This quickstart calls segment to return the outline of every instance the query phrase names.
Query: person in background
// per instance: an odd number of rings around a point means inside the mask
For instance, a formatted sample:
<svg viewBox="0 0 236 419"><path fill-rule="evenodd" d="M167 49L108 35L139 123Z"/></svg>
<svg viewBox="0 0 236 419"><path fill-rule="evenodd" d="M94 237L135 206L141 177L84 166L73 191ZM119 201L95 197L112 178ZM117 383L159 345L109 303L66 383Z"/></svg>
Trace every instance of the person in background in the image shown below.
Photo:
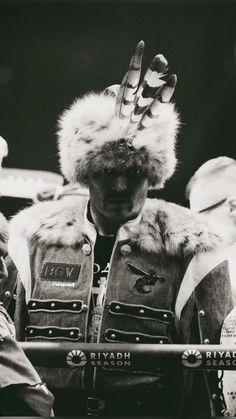
<svg viewBox="0 0 236 419"><path fill-rule="evenodd" d="M34 203L53 200L53 201L57 200L66 199L72 199L77 196L88 196L88 192L87 188L82 188L81 185L72 183L73 184L68 184L63 186L59 185L54 185L47 187L43 188L37 192L34 198Z"/></svg>
<svg viewBox="0 0 236 419"><path fill-rule="evenodd" d="M174 172L176 163L175 141L179 124L178 114L171 100L176 85L176 75L168 76L168 62L162 54L155 56L140 85L141 64L144 46L142 40L137 46L128 70L120 86L114 85L99 93L91 93L77 100L60 118L58 132L60 161L63 174L70 184L78 182L89 189L89 196L40 203L22 211L12 220L9 247L10 255L18 270L20 279L17 296L16 325L18 339L33 342L85 342L94 345L98 343L123 343L125 349L127 344L177 344L218 343L223 321L233 306L226 260L220 256L223 240L216 229L211 229L203 217L183 207L157 199L147 199L149 187L162 188ZM216 372L195 372L184 369L176 373L163 368L150 371L123 370L120 366L104 369L85 363L79 368L38 368L39 372L56 396L55 413L61 416L95 415L110 416L177 416L182 414L219 416L225 408Z"/></svg>
<svg viewBox="0 0 236 419"><path fill-rule="evenodd" d="M236 344L236 243L236 160L225 156L222 156L209 160L205 163L197 170L188 183L186 189L186 198L189 200L190 208L204 215L208 221L214 225L218 225L226 239L227 246L225 252L229 262L228 266L230 274L234 308L226 318L223 324L221 335L221 343L229 347ZM236 371L224 371L223 378L223 392L227 408L227 414L232 417L236 415Z"/></svg>
<svg viewBox="0 0 236 419"><path fill-rule="evenodd" d="M15 284L15 274L14 269L11 265L11 270L7 269L8 261L7 263L8 226L7 221L2 213L0 213L0 415L5 416L53 416L53 397L22 350L15 338L15 328L12 320L6 310L9 302L9 290L8 279L13 276L13 281ZM8 149L6 141L0 136L0 161L2 164L2 159L8 155Z"/></svg>
<svg viewBox="0 0 236 419"><path fill-rule="evenodd" d="M13 322L5 309L0 302L0 415L5 416L54 416L52 408L54 399L51 393L47 388L17 342L15 338L15 330Z"/></svg>
<svg viewBox="0 0 236 419"><path fill-rule="evenodd" d="M186 187L186 197L189 201L190 209L203 215L213 227L216 226L224 237L228 248L227 251L229 259L229 264L231 283L234 305L236 305L236 259L235 255L236 247L236 160L232 158L223 156L208 160L193 174Z"/></svg>

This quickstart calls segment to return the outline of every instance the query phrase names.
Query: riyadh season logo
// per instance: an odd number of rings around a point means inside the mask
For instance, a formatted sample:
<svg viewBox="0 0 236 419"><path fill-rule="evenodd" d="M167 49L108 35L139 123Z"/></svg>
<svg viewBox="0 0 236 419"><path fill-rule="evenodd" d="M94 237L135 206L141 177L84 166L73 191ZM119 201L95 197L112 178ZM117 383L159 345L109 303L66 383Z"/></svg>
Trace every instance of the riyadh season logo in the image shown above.
<svg viewBox="0 0 236 419"><path fill-rule="evenodd" d="M222 369L222 370L226 369L235 370L236 368L236 351L230 351L222 350L201 352L196 349L192 348L183 352L182 357L182 364L187 367L191 368L195 368L201 366L205 369Z"/></svg>
<svg viewBox="0 0 236 419"><path fill-rule="evenodd" d="M198 350L194 349L189 349L185 351L184 351L182 355L182 364L187 367L191 367L194 368L198 367L202 364L203 360L202 355Z"/></svg>
<svg viewBox="0 0 236 419"><path fill-rule="evenodd" d="M66 359L66 363L71 367L81 367L86 365L87 361L86 355L81 351L79 350L71 350L67 355Z"/></svg>
<svg viewBox="0 0 236 419"><path fill-rule="evenodd" d="M66 357L66 363L71 367L83 367L87 364L93 367L105 367L109 368L116 367L114 368L127 367L131 367L131 356L130 352L92 352L86 355L85 353L80 350L75 349L69 352Z"/></svg>
<svg viewBox="0 0 236 419"><path fill-rule="evenodd" d="M91 366L97 367L112 368L112 367L119 368L124 368L128 367L128 369L131 365L131 356L130 352L100 352L94 353L96 352L91 352L90 355L90 362Z"/></svg>

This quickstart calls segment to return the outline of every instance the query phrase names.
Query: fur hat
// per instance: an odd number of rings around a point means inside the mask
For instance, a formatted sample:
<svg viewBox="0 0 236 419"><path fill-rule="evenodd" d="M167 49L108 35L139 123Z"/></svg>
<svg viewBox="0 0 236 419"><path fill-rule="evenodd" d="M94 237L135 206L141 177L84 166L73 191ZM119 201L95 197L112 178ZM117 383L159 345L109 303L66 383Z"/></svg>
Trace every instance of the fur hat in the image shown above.
<svg viewBox="0 0 236 419"><path fill-rule="evenodd" d="M236 160L225 156L220 157L209 160L205 163L197 170L188 183L186 189L186 198L189 199L191 209L200 212L211 208L224 201L231 196L236 196Z"/></svg>
<svg viewBox="0 0 236 419"><path fill-rule="evenodd" d="M175 140L179 123L178 115L175 109L174 104L170 102L176 83L176 76L172 75L165 81L168 65L166 59L160 54L155 56L144 77L143 82L139 85L144 44L142 40L137 46L128 70L120 86L115 84L101 93L90 93L76 100L69 109L64 112L59 120L58 140L61 170L66 179L71 182L79 182L86 186L88 176L99 172L115 170L122 171L132 169L138 170L147 176L151 187L160 188L164 186L165 181L171 177L174 171L176 163L175 150Z"/></svg>

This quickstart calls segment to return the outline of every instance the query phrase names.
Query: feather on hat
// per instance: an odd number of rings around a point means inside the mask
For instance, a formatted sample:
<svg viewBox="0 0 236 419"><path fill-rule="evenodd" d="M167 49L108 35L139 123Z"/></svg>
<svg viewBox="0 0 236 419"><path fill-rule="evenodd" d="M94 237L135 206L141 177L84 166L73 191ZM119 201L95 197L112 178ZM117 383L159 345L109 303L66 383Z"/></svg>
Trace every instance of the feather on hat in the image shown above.
<svg viewBox="0 0 236 419"><path fill-rule="evenodd" d="M109 86L103 93L90 93L76 100L62 115L59 120L58 143L61 169L64 176L71 182L79 182L87 186L88 176L102 171L138 169L147 176L151 187L160 188L164 186L165 181L171 177L174 171L176 163L175 150L175 140L179 124L179 119L174 104L170 102L176 83L176 76L172 75L165 81L166 74L168 70L168 63L162 54L156 55L146 73L142 82L139 87L144 44L142 40L137 46L128 70L120 85Z"/></svg>

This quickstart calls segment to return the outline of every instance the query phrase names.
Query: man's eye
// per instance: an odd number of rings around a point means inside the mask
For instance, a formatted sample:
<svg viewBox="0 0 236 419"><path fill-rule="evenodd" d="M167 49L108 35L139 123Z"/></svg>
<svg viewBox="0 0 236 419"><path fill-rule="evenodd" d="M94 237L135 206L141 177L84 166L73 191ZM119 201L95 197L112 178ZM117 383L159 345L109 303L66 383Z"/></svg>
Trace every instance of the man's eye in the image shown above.
<svg viewBox="0 0 236 419"><path fill-rule="evenodd" d="M130 169L128 172L129 175L133 175L140 176L142 175L142 173L140 169Z"/></svg>
<svg viewBox="0 0 236 419"><path fill-rule="evenodd" d="M103 168L102 170L102 174L107 175L107 174L111 174L112 172L112 170L108 168Z"/></svg>

